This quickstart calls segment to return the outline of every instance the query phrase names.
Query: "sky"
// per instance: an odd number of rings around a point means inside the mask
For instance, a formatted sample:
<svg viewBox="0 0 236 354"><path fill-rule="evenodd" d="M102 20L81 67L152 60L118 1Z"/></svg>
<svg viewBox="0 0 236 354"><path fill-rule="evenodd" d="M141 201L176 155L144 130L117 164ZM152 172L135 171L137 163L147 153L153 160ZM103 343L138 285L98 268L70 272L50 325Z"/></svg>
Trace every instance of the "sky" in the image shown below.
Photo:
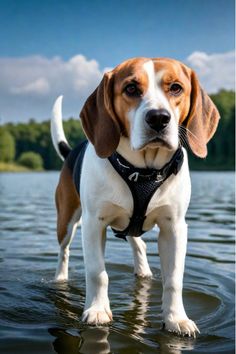
<svg viewBox="0 0 236 354"><path fill-rule="evenodd" d="M32 118L43 120L50 118L53 102L60 93L64 96L63 111L65 119L70 116L79 117L80 110L85 100L99 83L105 71L114 67L127 58L139 56L152 57L171 57L182 61L196 71L202 85L208 93L215 93L221 88L234 89L234 0L119 0L86 0L0 0L0 123L26 121Z"/></svg>

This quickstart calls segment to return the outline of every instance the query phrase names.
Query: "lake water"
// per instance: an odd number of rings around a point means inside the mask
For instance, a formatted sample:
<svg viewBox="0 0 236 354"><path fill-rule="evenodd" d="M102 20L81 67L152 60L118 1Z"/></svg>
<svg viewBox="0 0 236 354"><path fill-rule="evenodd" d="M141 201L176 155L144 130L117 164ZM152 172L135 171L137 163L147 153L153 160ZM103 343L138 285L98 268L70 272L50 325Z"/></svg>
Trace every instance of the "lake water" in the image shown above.
<svg viewBox="0 0 236 354"><path fill-rule="evenodd" d="M148 257L154 276L153 280L138 280L133 275L132 258L130 246L124 241L117 239L109 232L106 251L106 261L110 282L109 292L114 321L109 327L89 327L81 323L80 319L85 299L85 284L80 229L72 244L70 264L70 279L68 283L57 284L53 282L58 250L55 228L56 222L56 214L54 206L54 192L59 175L56 171L51 173L0 174L0 353L25 354L49 353L72 354L78 353L91 354L121 353L125 354L158 353L170 354L191 353L234 353L234 173L192 173L192 197L187 219L189 226L189 236L184 283L184 301L187 313L197 324L201 331L197 339L180 338L162 330L160 261L157 253L156 230L143 235L147 243Z"/></svg>

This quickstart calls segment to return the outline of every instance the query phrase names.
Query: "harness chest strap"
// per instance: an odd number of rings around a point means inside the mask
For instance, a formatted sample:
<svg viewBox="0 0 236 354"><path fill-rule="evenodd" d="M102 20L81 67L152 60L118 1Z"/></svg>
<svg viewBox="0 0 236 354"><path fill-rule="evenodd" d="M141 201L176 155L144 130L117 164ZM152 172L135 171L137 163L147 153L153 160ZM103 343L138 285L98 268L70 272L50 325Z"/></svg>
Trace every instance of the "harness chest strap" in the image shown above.
<svg viewBox="0 0 236 354"><path fill-rule="evenodd" d="M182 165L184 156L182 148L179 147L169 162L162 168L158 170L156 169L144 169L136 168L115 151L109 158L109 160L113 167L127 184L132 194L133 200L133 213L130 219L130 222L126 229L120 231L112 229L116 237L121 238L126 240L126 236L131 236L136 237L140 236L144 233L143 226L148 205L152 197L156 191L164 182L167 178L173 174L177 175Z"/></svg>

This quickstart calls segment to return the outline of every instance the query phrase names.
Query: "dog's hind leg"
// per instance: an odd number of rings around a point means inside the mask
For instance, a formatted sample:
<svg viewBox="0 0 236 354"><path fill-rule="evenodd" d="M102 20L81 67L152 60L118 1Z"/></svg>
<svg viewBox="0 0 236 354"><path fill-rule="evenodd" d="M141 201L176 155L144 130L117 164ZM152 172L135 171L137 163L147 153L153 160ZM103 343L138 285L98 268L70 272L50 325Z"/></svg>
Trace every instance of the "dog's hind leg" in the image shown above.
<svg viewBox="0 0 236 354"><path fill-rule="evenodd" d="M55 280L59 281L68 280L69 251L69 247L76 232L77 227L81 214L80 200L75 188L72 177L71 172L65 164L61 173L61 174L58 186L56 192L57 220L57 233L58 241L60 246L60 250L58 256L58 261L56 273Z"/></svg>
<svg viewBox="0 0 236 354"><path fill-rule="evenodd" d="M139 237L132 237L128 236L127 239L132 248L134 260L134 274L140 277L152 277L152 273L149 266L146 254L146 245L144 241Z"/></svg>

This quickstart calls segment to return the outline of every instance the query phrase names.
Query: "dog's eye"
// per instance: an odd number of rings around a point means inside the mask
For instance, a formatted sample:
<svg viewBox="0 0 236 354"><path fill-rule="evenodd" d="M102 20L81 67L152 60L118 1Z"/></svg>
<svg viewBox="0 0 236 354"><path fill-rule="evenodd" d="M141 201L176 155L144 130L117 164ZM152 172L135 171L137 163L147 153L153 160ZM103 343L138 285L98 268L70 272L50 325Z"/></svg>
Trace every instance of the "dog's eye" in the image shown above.
<svg viewBox="0 0 236 354"><path fill-rule="evenodd" d="M140 90L135 83L130 83L132 84L128 84L125 88L124 91L128 96L137 97L141 96L141 94L142 94Z"/></svg>
<svg viewBox="0 0 236 354"><path fill-rule="evenodd" d="M172 85L171 83L169 90L172 95L177 96L181 94L183 90L182 86L181 85L177 83L173 83Z"/></svg>

